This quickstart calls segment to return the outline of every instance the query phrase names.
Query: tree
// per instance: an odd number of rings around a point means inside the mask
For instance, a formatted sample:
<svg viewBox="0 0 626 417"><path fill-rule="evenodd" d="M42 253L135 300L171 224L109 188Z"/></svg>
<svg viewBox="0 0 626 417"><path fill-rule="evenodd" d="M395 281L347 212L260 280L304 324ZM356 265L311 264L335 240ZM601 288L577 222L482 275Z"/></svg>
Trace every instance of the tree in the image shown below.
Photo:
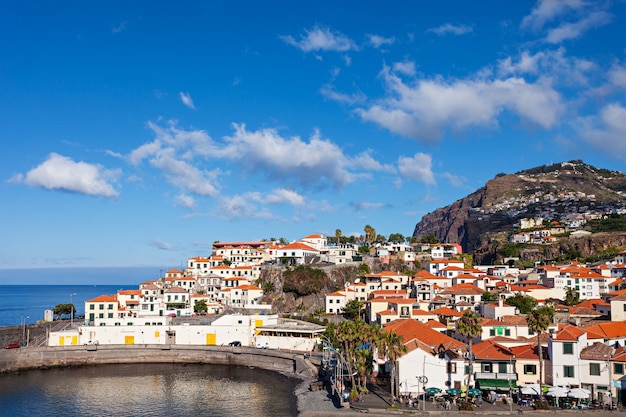
<svg viewBox="0 0 626 417"><path fill-rule="evenodd" d="M539 386L541 387L543 383L543 371L544 367L543 362L543 351L541 341L541 334L548 329L553 320L555 312L554 308L551 306L543 306L531 312L527 319L529 331L530 330L537 333L537 346L539 358L540 369Z"/></svg>
<svg viewBox="0 0 626 417"><path fill-rule="evenodd" d="M339 246L342 234L342 233L341 229L336 229L335 232L336 242L337 246Z"/></svg>
<svg viewBox="0 0 626 417"><path fill-rule="evenodd" d="M399 244L405 242L406 239L402 234L398 233L392 233L391 235L390 233L388 240L392 243Z"/></svg>
<svg viewBox="0 0 626 417"><path fill-rule="evenodd" d="M208 309L206 302L206 300L202 299L200 300L195 300L194 307L194 312L199 313L206 313Z"/></svg>
<svg viewBox="0 0 626 417"><path fill-rule="evenodd" d="M376 231L371 225L367 224L364 228L366 242L368 245L373 243L376 237Z"/></svg>
<svg viewBox="0 0 626 417"><path fill-rule="evenodd" d="M459 333L468 339L469 353L469 372L467 382L467 386L470 387L473 369L473 353L472 349L473 343L473 339L482 333L482 329L479 316L471 310L465 310L458 322L458 327L457 329Z"/></svg>
<svg viewBox="0 0 626 417"><path fill-rule="evenodd" d="M440 242L438 238L433 234L427 234L422 237L420 241L422 243L432 244L436 244Z"/></svg>
<svg viewBox="0 0 626 417"><path fill-rule="evenodd" d="M537 301L532 297L528 296L524 296L524 295L520 293L516 293L515 295L507 299L506 302L509 305L514 306L518 308L521 314L530 314L537 305Z"/></svg>
<svg viewBox="0 0 626 417"><path fill-rule="evenodd" d="M353 320L356 319L361 318L361 312L362 314L364 303L358 300L354 299L346 303L345 307L342 310L342 315L347 319Z"/></svg>
<svg viewBox="0 0 626 417"><path fill-rule="evenodd" d="M566 293L565 297L564 304L568 306L574 306L580 303L579 293L575 288L571 287L566 287Z"/></svg>
<svg viewBox="0 0 626 417"><path fill-rule="evenodd" d="M403 354L407 352L407 348L404 344L404 338L393 331L384 332L380 341L382 350L386 358L389 360L391 372L390 379L390 389L391 395L394 399L398 397L396 379L396 375L397 361Z"/></svg>
<svg viewBox="0 0 626 417"><path fill-rule="evenodd" d="M493 294L488 291L484 291L482 295L481 300L485 302L490 302L499 300L497 294Z"/></svg>
<svg viewBox="0 0 626 417"><path fill-rule="evenodd" d="M54 307L53 312L57 317L59 319L60 319L65 315L70 315L75 314L76 310L75 306L71 303L64 303L62 304L58 304Z"/></svg>

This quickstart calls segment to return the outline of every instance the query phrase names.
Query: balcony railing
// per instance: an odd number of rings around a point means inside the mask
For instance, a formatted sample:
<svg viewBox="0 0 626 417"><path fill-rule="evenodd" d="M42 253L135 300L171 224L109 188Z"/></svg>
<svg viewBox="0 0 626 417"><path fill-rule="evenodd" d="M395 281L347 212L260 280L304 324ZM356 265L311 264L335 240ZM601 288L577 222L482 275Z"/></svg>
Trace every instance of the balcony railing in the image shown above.
<svg viewBox="0 0 626 417"><path fill-rule="evenodd" d="M487 379L506 380L517 381L518 377L517 378L517 373L483 372L475 372L475 379Z"/></svg>

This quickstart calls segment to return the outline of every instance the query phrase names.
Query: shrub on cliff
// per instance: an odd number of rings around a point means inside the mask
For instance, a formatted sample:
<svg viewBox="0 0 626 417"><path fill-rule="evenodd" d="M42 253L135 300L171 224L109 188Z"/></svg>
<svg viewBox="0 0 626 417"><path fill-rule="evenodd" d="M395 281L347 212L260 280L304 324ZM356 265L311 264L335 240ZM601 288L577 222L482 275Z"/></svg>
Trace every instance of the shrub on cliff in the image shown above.
<svg viewBox="0 0 626 417"><path fill-rule="evenodd" d="M284 278L283 289L284 292L293 292L296 297L300 297L311 294L319 293L322 289L330 284L330 281L326 273L322 270L317 268L313 268L307 265L299 265L293 269L289 269L283 273Z"/></svg>

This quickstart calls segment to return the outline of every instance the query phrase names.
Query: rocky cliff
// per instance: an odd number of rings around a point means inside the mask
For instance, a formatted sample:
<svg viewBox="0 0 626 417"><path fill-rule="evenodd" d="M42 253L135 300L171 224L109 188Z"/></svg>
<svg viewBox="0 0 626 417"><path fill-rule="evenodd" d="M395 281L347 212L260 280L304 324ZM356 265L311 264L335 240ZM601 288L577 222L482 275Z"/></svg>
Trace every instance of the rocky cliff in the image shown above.
<svg viewBox="0 0 626 417"><path fill-rule="evenodd" d="M601 169L588 165L581 161L570 161L547 166L538 167L512 174L499 174L478 190L446 207L440 208L424 216L415 227L413 236L419 239L431 233L444 243L460 243L466 252L485 259L495 255L494 248L496 242L506 241L510 233L520 229L520 220L525 219L542 219L546 225L553 221L565 225L573 219L579 217L605 216L611 213L623 214L626 203L626 176L621 172ZM551 249L543 256L549 256L560 249ZM564 244L563 251L570 244ZM570 245L580 245L580 241Z"/></svg>

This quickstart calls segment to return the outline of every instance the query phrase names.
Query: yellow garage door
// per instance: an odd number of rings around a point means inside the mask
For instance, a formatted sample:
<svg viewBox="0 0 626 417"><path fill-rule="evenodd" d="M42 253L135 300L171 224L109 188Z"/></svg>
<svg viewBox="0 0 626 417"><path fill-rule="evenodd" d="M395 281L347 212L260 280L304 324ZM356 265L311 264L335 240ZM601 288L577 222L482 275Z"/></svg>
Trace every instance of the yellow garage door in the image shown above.
<svg viewBox="0 0 626 417"><path fill-rule="evenodd" d="M71 339L71 344L73 345L77 345L78 343L78 336L72 336Z"/></svg>
<svg viewBox="0 0 626 417"><path fill-rule="evenodd" d="M216 343L216 333L207 333L206 336L206 344L209 345L215 345Z"/></svg>
<svg viewBox="0 0 626 417"><path fill-rule="evenodd" d="M135 336L131 335L127 335L126 337L125 335L125 344L134 344L134 340Z"/></svg>
<svg viewBox="0 0 626 417"><path fill-rule="evenodd" d="M59 346L64 346L65 344L65 336L60 336L59 339Z"/></svg>

